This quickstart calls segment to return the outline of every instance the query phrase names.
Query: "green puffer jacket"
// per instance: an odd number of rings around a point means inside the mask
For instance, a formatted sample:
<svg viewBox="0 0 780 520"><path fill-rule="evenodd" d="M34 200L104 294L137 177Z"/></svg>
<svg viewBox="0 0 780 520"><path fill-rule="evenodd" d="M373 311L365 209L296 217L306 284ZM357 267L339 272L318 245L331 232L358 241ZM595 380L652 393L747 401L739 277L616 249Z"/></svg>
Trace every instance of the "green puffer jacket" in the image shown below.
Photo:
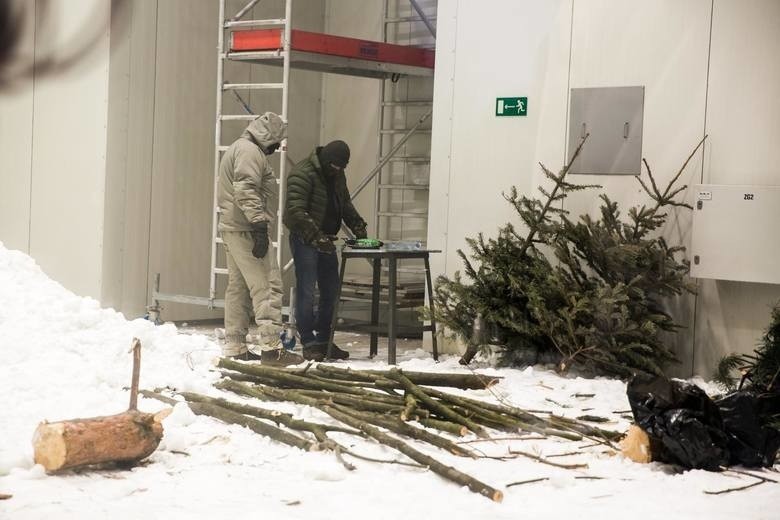
<svg viewBox="0 0 780 520"><path fill-rule="evenodd" d="M305 242L312 244L324 235L321 228L324 221L327 207L327 187L318 156L321 147L317 147L308 158L298 163L291 172L287 180L286 201L283 221L292 233L298 234ZM351 202L344 172L342 170L335 179L335 191L337 203L344 223L354 232L366 230L366 223L356 210Z"/></svg>
<svg viewBox="0 0 780 520"><path fill-rule="evenodd" d="M280 142L286 137L286 125L278 115L268 112L251 122L241 136L225 152L220 162L217 198L220 210L218 231L250 231L253 225L262 222L271 222L275 219L278 206L278 181L269 163L264 151L270 146Z"/></svg>

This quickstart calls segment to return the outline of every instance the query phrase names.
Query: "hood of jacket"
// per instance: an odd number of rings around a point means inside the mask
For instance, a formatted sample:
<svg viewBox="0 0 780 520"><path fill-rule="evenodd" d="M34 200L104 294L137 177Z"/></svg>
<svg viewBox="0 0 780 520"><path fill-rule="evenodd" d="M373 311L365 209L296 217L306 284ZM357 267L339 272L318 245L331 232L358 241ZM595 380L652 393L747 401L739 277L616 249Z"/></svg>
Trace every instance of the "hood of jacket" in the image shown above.
<svg viewBox="0 0 780 520"><path fill-rule="evenodd" d="M277 114L270 112L266 112L251 122L243 132L242 137L250 138L265 151L270 146L274 144L279 143L286 138L287 132L287 125Z"/></svg>

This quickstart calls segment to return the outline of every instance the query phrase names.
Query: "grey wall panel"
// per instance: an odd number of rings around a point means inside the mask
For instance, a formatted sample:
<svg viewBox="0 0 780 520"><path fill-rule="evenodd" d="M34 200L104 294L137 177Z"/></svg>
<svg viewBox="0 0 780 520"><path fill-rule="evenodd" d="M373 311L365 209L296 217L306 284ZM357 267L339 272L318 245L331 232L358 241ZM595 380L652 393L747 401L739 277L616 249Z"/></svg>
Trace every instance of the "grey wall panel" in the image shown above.
<svg viewBox="0 0 780 520"><path fill-rule="evenodd" d="M106 195L106 227L104 233L104 269L103 304L115 307L129 317L142 315L150 299L148 280L150 208L151 202L151 176L155 95L155 73L157 25L157 1L130 3L128 20L119 20L122 30L113 30L110 75L107 182Z"/></svg>
<svg viewBox="0 0 780 520"><path fill-rule="evenodd" d="M149 276L149 251L151 207L151 187L154 134L148 130L154 125L156 60L157 40L157 1L134 2L132 27L133 35L130 66L130 93L129 97L126 181L125 187L126 199L125 206L126 210L124 236L123 287L121 309L130 316L136 316L142 313L150 300L151 286L147 283Z"/></svg>
<svg viewBox="0 0 780 520"><path fill-rule="evenodd" d="M27 78L11 89L0 92L0 241L7 248L29 252L29 234L33 112L33 78ZM23 40L20 45L21 50L17 64L21 67L29 67L33 66L34 44L34 10L31 8L27 26L23 32Z"/></svg>
<svg viewBox="0 0 780 520"><path fill-rule="evenodd" d="M86 31L98 31L98 40L74 68L35 82L31 200L30 253L49 276L77 294L100 298L101 283L104 194L108 100L109 29L98 22L107 18L110 5L99 1L77 2L60 0L50 3L52 24L38 25L37 31L47 36L36 41L36 61L51 52L58 52Z"/></svg>
<svg viewBox="0 0 780 520"><path fill-rule="evenodd" d="M121 25L131 27L133 4L131 3L125 20L114 20L110 42L109 87L109 96L105 182L101 302L103 306L112 307L119 310L121 305L123 284L122 275L125 249L124 236L126 209L127 150L130 84L130 66L132 38L132 30L123 31Z"/></svg>
<svg viewBox="0 0 780 520"><path fill-rule="evenodd" d="M151 227L149 259L149 285L156 273L161 273L162 291L170 293L207 296L209 287L210 241L212 220L213 156L216 75L217 2L194 2L175 0L158 4L156 79L155 83L154 146L152 164ZM219 317L221 313L200 307L166 304L164 318L169 320Z"/></svg>

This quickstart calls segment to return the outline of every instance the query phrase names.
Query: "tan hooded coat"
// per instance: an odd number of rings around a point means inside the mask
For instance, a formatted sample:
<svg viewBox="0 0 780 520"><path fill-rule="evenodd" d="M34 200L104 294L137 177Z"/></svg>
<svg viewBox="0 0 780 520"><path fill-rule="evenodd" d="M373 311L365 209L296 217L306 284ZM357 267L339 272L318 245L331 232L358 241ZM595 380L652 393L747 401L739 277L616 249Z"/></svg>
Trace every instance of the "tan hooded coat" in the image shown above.
<svg viewBox="0 0 780 520"><path fill-rule="evenodd" d="M278 181L268 161L265 151L269 146L281 142L286 136L286 125L277 114L267 112L250 123L241 136L224 153L220 163L218 189L218 205L220 209L219 231L251 231L252 225L262 222L271 222L275 219L278 207Z"/></svg>

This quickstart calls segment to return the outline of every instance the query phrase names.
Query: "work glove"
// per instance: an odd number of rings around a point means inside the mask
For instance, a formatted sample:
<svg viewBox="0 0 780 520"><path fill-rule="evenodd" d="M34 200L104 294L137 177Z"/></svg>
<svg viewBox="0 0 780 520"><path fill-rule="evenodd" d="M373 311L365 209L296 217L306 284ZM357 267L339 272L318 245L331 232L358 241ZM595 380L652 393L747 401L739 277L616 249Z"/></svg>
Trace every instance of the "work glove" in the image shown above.
<svg viewBox="0 0 780 520"><path fill-rule="evenodd" d="M253 224L251 233L254 243L252 253L255 258L264 258L268 251L269 246L268 227L268 222L258 222L260 223Z"/></svg>
<svg viewBox="0 0 780 520"><path fill-rule="evenodd" d="M367 238L367 231L365 226L361 227L359 227L353 230L356 239L363 239Z"/></svg>
<svg viewBox="0 0 780 520"><path fill-rule="evenodd" d="M333 242L329 238L325 236L321 236L315 241L314 245L319 252L327 254L332 254L336 252L336 248Z"/></svg>

